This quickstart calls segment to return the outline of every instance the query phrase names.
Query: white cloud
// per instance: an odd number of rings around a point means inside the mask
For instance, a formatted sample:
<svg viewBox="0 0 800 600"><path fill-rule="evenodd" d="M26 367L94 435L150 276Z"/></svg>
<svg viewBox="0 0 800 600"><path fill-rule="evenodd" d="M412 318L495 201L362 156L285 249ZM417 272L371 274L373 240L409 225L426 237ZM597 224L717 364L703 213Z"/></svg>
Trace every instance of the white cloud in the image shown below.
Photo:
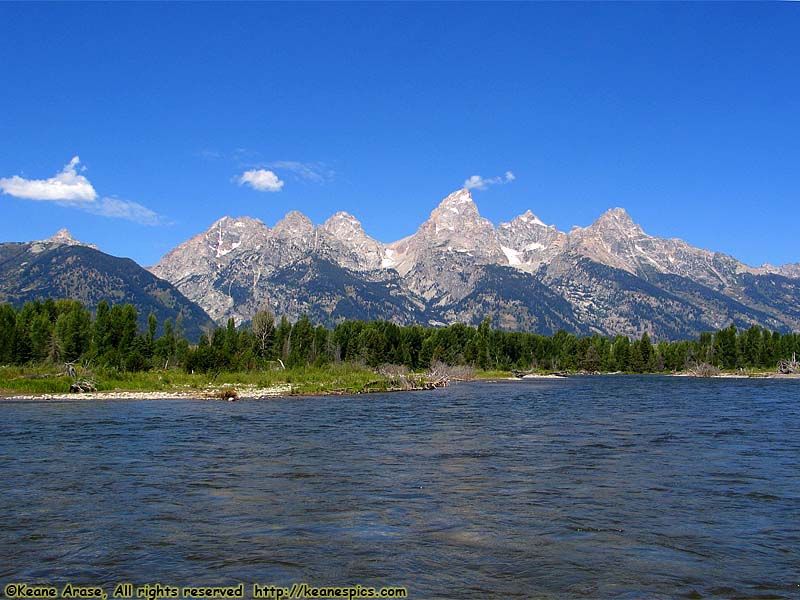
<svg viewBox="0 0 800 600"><path fill-rule="evenodd" d="M464 185L465 189L478 189L482 190L487 188L489 186L490 182L478 175L474 175L465 180Z"/></svg>
<svg viewBox="0 0 800 600"><path fill-rule="evenodd" d="M305 162L290 160L282 160L266 161L260 152L244 148L237 148L231 151L223 152L211 149L204 149L197 153L199 157L209 161L223 160L233 162L245 173L235 178L236 182L242 184L251 182L242 180L247 174L270 170L280 180L280 176L289 173L297 180L304 180L319 184L330 182L334 179L336 172L323 162L319 161ZM261 190L265 191L280 191L278 190Z"/></svg>
<svg viewBox="0 0 800 600"><path fill-rule="evenodd" d="M274 192L280 192L284 184L273 171L262 169L254 169L243 172L238 181L241 186L246 184L259 191Z"/></svg>
<svg viewBox="0 0 800 600"><path fill-rule="evenodd" d="M305 163L297 161L284 161L276 161L266 164L267 167L286 170L294 173L301 178L317 183L323 183L333 178L335 174L334 171L328 168L322 163Z"/></svg>
<svg viewBox="0 0 800 600"><path fill-rule="evenodd" d="M224 158L223 154L219 152L214 150L204 149L198 153L200 157L209 160L215 161Z"/></svg>
<svg viewBox="0 0 800 600"><path fill-rule="evenodd" d="M96 200L97 194L93 187L86 177L77 173L76 168L80 161L79 157L75 156L62 170L54 176L43 180L26 179L16 175L9 178L0 178L0 189L6 194L19 198L42 201L58 201L74 203L91 202Z"/></svg>
<svg viewBox="0 0 800 600"><path fill-rule="evenodd" d="M514 181L516 178L514 174L510 171L506 171L504 175L491 178L484 178L479 175L473 175L464 181L464 188L471 189L485 190L490 186L508 183Z"/></svg>
<svg viewBox="0 0 800 600"><path fill-rule="evenodd" d="M80 207L88 212L105 217L124 219L145 225L156 225L167 224L167 220L152 210L138 203L121 199L108 197L104 197L99 201Z"/></svg>
<svg viewBox="0 0 800 600"><path fill-rule="evenodd" d="M77 168L80 163L79 157L75 156L57 175L44 180L32 180L17 176L6 178L0 178L0 188L4 193L17 198L39 201L48 201L62 206L74 208L96 215L127 220L146 225L157 225L167 223L165 219L154 211L138 203L111 197L105 197L98 199L98 195L93 186L85 176L78 174Z"/></svg>

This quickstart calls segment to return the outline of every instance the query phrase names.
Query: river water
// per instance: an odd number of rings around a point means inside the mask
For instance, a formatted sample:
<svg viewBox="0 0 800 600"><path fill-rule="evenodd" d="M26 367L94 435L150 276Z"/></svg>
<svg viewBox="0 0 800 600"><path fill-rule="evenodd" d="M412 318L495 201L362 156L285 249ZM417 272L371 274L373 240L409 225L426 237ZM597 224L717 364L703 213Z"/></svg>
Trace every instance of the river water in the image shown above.
<svg viewBox="0 0 800 600"><path fill-rule="evenodd" d="M466 383L428 392L278 399L229 403L205 400L133 401L5 402L0 403L0 583L114 585L120 582L194 585L271 584L406 586L411 598L620 598L800 598L800 382L775 380L696 380L662 377L600 376L554 380Z"/></svg>

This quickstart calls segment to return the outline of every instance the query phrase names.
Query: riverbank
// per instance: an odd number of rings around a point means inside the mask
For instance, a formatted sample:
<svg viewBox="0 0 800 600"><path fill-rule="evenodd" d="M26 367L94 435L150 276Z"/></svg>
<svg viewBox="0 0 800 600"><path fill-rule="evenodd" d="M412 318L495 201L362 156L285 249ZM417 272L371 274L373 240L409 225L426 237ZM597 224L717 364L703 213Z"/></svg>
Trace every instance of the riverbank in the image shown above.
<svg viewBox="0 0 800 600"><path fill-rule="evenodd" d="M526 374L522 376L511 376L490 378L496 380L511 380L548 379L552 380L567 379L575 377L613 375L656 375L686 378L709 379L800 379L800 374L785 374L773 372L722 372L711 375L699 375L695 373L685 371L672 373L654 372L656 373L640 373L618 372L599 372L557 373L536 373Z"/></svg>
<svg viewBox="0 0 800 600"><path fill-rule="evenodd" d="M41 370L0 367L0 401L40 400L46 401L93 400L151 400L162 399L254 400L294 396L352 395L381 392L414 391L443 387L455 379L439 378L435 381L426 373L390 375L361 367L338 365L315 369L299 369L262 373L190 374L174 371L131 373L105 373L98 379L97 390L80 393L69 393L70 379L65 375L41 373ZM467 379L486 381L559 380L595 375L625 375L629 373L528 373L520 377L501 371L479 371ZM800 380L800 374L781 374L773 372L723 372L706 378L725 379L789 379ZM704 378L689 372L678 372L664 375L683 378Z"/></svg>
<svg viewBox="0 0 800 600"><path fill-rule="evenodd" d="M722 379L800 379L800 374L785 374L773 372L760 372L744 373L724 372L717 374L705 376L687 372L677 372L669 375L675 377Z"/></svg>
<svg viewBox="0 0 800 600"><path fill-rule="evenodd" d="M0 400L42 400L183 399L219 399L226 400L271 398L289 396L326 395L352 395L366 393L421 390L442 387L459 377L436 371L415 373L404 370L381 369L376 371L357 364L339 364L320 367L306 367L290 369L209 374L186 373L175 370L129 373L110 370L82 371L73 377L53 371L52 367L0 367ZM88 383L82 392L70 393L70 387L76 379Z"/></svg>
<svg viewBox="0 0 800 600"><path fill-rule="evenodd" d="M250 386L237 388L233 387L216 389L169 391L136 391L120 390L78 393L34 394L16 394L10 393L6 390L0 392L0 401L38 400L47 401L98 400L157 400L190 399L222 400L226 391L235 392L235 396L229 397L239 399L263 399L295 395L290 385L280 385L268 387L258 387Z"/></svg>
<svg viewBox="0 0 800 600"><path fill-rule="evenodd" d="M200 390L196 389L161 391L152 390L148 391L113 390L76 393L54 393L22 394L0 389L0 401L30 401L117 400L178 400L182 399L227 401L256 400L284 397L354 395L373 393L408 392L435 389L434 386L405 387L390 385L377 385L354 389L331 388L323 384L317 384L311 388L304 386L293 386L289 384L284 384L267 387L249 385L239 386L211 387ZM448 384L443 384L435 387L443 387Z"/></svg>

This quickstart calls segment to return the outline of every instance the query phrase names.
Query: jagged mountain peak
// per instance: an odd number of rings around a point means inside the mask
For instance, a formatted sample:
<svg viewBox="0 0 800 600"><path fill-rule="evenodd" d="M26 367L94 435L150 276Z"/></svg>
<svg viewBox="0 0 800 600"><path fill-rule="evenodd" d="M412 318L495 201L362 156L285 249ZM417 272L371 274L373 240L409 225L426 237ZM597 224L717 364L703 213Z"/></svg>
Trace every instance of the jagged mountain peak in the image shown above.
<svg viewBox="0 0 800 600"><path fill-rule="evenodd" d="M260 247L269 233L268 227L260 220L248 217L236 217L224 216L216 221L205 231L187 240L169 252L155 265L148 269L155 275L173 282L182 282L186 279L210 272L214 272L243 252Z"/></svg>
<svg viewBox="0 0 800 600"><path fill-rule="evenodd" d="M469 190L462 189L450 194L431 213L429 218L412 237L394 244L400 244L415 238L417 243L426 246L437 246L446 245L449 251L467 252L474 251L478 254L490 253L503 257L496 240L496 234L494 226L490 221L481 216Z"/></svg>
<svg viewBox="0 0 800 600"><path fill-rule="evenodd" d="M567 234L569 248L600 263L634 273L640 272L643 265L647 268L661 269L660 261L669 260L666 254L655 259L652 255L655 251L652 241L656 239L649 236L633 220L625 209L617 207L608 210L586 228L575 227Z"/></svg>
<svg viewBox="0 0 800 600"><path fill-rule="evenodd" d="M349 212L339 211L327 219L323 224L318 227L318 231L321 236L328 238L332 237L342 241L364 240L373 244L382 245L366 234L360 221Z"/></svg>
<svg viewBox="0 0 800 600"><path fill-rule="evenodd" d="M82 246L92 248L96 250L100 249L94 244L85 243L75 239L67 228L62 228L49 238L42 240L38 243L55 244L73 246Z"/></svg>
<svg viewBox="0 0 800 600"><path fill-rule="evenodd" d="M62 228L56 232L53 236L42 241L51 243L55 243L69 245L78 245L82 243L73 237L70 231L66 228Z"/></svg>
<svg viewBox="0 0 800 600"><path fill-rule="evenodd" d="M463 296L467 289L462 273L469 265L492 264L508 265L508 260L502 250L494 225L480 215L469 190L461 189L447 196L413 235L388 245L382 267L395 269L403 278L408 275L407 284L412 291L429 300L436 298L436 302Z"/></svg>
<svg viewBox="0 0 800 600"><path fill-rule="evenodd" d="M499 223L498 228L546 228L555 229L554 225L548 226L529 209L523 213L515 217L509 222Z"/></svg>
<svg viewBox="0 0 800 600"><path fill-rule="evenodd" d="M67 228L63 228L59 230L52 236L45 241L60 243L67 243L67 244L76 242L70 232Z"/></svg>
<svg viewBox="0 0 800 600"><path fill-rule="evenodd" d="M468 188L461 188L451 193L440 202L440 206L454 204L461 204L473 202L472 194Z"/></svg>
<svg viewBox="0 0 800 600"><path fill-rule="evenodd" d="M219 259L240 248L257 245L270 230L262 221L249 217L236 217L224 216L211 225L204 235L202 242L215 259Z"/></svg>
<svg viewBox="0 0 800 600"><path fill-rule="evenodd" d="M769 263L763 263L758 269L759 271L781 275L785 277L800 279L800 263L793 263L776 266Z"/></svg>
<svg viewBox="0 0 800 600"><path fill-rule="evenodd" d="M610 208L603 214L619 218L630 218L630 216L626 209L621 207L613 207L615 208Z"/></svg>
<svg viewBox="0 0 800 600"><path fill-rule="evenodd" d="M289 212L273 227L272 232L282 236L302 235L313 234L314 226L312 222L306 215L296 209Z"/></svg>
<svg viewBox="0 0 800 600"><path fill-rule="evenodd" d="M604 213L595 221L594 225L612 225L618 228L628 229L635 228L641 231L641 229L633 220L627 211L623 208L619 207L609 209Z"/></svg>
<svg viewBox="0 0 800 600"><path fill-rule="evenodd" d="M541 264L548 262L563 248L567 236L552 226L548 226L543 222L531 211L527 211L508 222L499 224L497 231L502 250L507 258L509 265L530 272L536 271Z"/></svg>
<svg viewBox="0 0 800 600"><path fill-rule="evenodd" d="M243 228L252 225L266 227L264 223L258 219L245 216L237 217L223 216L212 224L209 229L210 230L224 228Z"/></svg>
<svg viewBox="0 0 800 600"><path fill-rule="evenodd" d="M367 271L379 269L382 265L385 253L385 247L365 233L359 220L347 212L341 211L331 216L325 223L318 228L319 249L323 251L329 258L339 265L355 271Z"/></svg>
<svg viewBox="0 0 800 600"><path fill-rule="evenodd" d="M452 214L462 216L478 216L478 209L469 190L464 188L456 191L452 193L442 200L438 206L431 214L431 218L435 218L436 215L443 214Z"/></svg>
<svg viewBox="0 0 800 600"><path fill-rule="evenodd" d="M335 231L341 229L363 231L363 227L360 221L350 213L343 211L339 211L330 216L320 227L330 231Z"/></svg>
<svg viewBox="0 0 800 600"><path fill-rule="evenodd" d="M615 240L631 240L650 237L643 230L640 225L636 223L624 208L617 207L608 210L587 227L583 228L573 228L569 235L575 239L590 238L600 238L608 241Z"/></svg>
<svg viewBox="0 0 800 600"><path fill-rule="evenodd" d="M715 290L734 289L739 273L758 274L758 270L748 266L727 255L694 247L679 238L660 238L647 234L630 216L625 209L615 208L609 210L587 228L570 232L568 244L570 249L597 262L647 278L654 273L686 276Z"/></svg>
<svg viewBox="0 0 800 600"><path fill-rule="evenodd" d="M489 221L481 216L469 190L465 189L460 189L447 196L430 214L429 219L420 226L416 236L421 234L442 240L449 239L454 236L459 237L461 233L478 230L483 232L494 231L494 225Z"/></svg>
<svg viewBox="0 0 800 600"><path fill-rule="evenodd" d="M538 226L547 227L547 225L542 221L529 209L528 210L514 219L524 223Z"/></svg>
<svg viewBox="0 0 800 600"><path fill-rule="evenodd" d="M639 335L643 327L655 326L662 336L736 321L792 328L800 321L796 298L800 285L787 278L800 276L800 264L752 269L725 255L695 248L680 240L648 236L622 207L608 210L588 226L565 233L545 223L530 210L496 226L480 214L469 189L459 189L442 199L413 235L386 245L368 237L356 216L338 211L317 227L304 214L293 210L272 228L249 228L250 219L225 217L166 256L152 271L174 283L189 297L200 303L220 324L232 315L238 320L249 320L253 309L266 301L285 314L298 315L313 304L322 314L394 319L393 296L401 297L423 311L430 322L474 321L493 311L508 320L524 308L538 307L541 289L535 287L537 281L562 297L565 304L555 311L563 316L573 309L591 331ZM363 300L352 283L357 280L377 290L391 282L389 296L382 295L383 309L374 304L366 313L358 307ZM307 290L307 306L298 304L298 290ZM516 323L534 324L533 318ZM684 323L677 315L690 315Z"/></svg>

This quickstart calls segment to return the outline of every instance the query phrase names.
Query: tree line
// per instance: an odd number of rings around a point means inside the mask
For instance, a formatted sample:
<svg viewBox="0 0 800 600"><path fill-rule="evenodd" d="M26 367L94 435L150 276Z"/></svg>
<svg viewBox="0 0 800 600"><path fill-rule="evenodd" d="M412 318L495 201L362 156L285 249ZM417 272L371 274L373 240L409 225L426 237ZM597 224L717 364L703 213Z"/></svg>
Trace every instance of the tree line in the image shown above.
<svg viewBox="0 0 800 600"><path fill-rule="evenodd" d="M248 325L238 328L231 318L226 325L202 335L197 344L190 344L184 336L180 317L161 323L150 313L146 331L138 330L138 313L133 305L113 305L101 300L93 314L76 300L50 300L25 303L19 310L8 304L0 305L0 363L17 365L87 361L94 366L129 371L182 368L189 372L244 371L278 366L288 368L344 362L352 362L374 367L384 364L404 365L412 370L425 369L438 360L449 365L468 365L487 370L532 370L611 372L676 372L694 364L707 363L725 369L747 368L773 370L779 361L800 352L800 334L774 332L754 326L740 330L733 324L722 330L704 333L694 340L653 343L646 332L637 340L624 335L579 337L562 330L551 336L494 329L487 318L478 327L456 324L445 327L401 326L385 321L345 321L330 330L303 317L291 324L285 317L278 320L269 310L259 310Z"/></svg>

